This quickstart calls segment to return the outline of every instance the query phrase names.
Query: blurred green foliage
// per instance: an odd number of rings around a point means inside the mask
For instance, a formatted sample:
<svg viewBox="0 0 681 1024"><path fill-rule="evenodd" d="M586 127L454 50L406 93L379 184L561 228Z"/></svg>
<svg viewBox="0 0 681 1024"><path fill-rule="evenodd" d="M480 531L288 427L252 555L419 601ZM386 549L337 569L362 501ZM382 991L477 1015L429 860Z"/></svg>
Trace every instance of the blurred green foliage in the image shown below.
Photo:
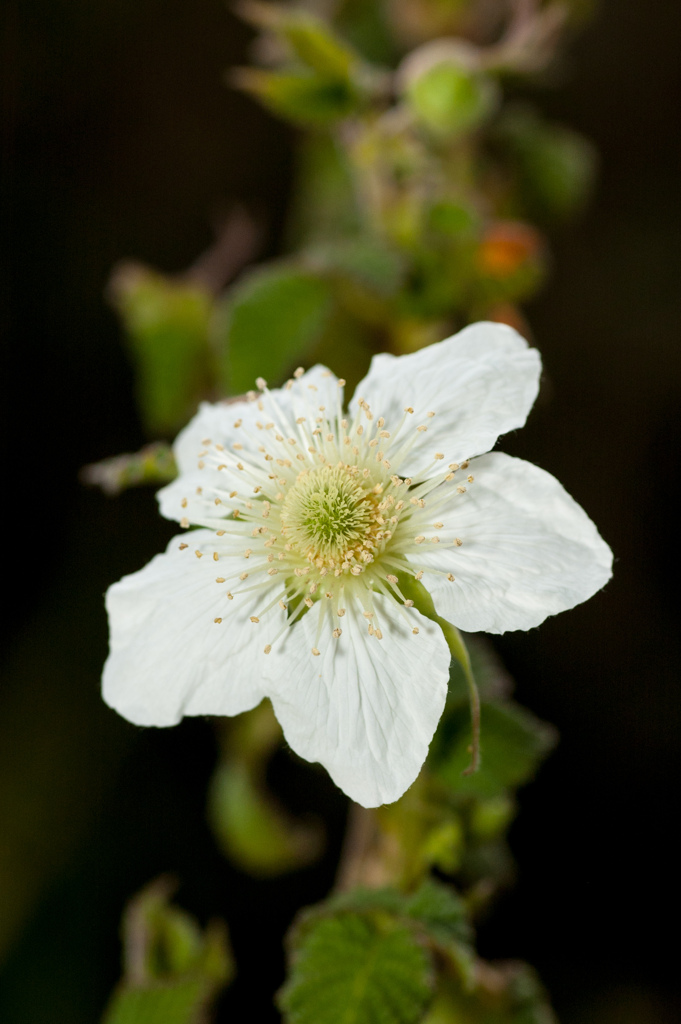
<svg viewBox="0 0 681 1024"><path fill-rule="evenodd" d="M147 887L133 899L126 910L123 922L124 976L104 1015L103 1024L200 1024L205 1018L205 1012L217 994L232 978L233 966L225 929L221 922L213 921L203 933L190 915L168 903L174 886L168 879L161 878Z"/></svg>

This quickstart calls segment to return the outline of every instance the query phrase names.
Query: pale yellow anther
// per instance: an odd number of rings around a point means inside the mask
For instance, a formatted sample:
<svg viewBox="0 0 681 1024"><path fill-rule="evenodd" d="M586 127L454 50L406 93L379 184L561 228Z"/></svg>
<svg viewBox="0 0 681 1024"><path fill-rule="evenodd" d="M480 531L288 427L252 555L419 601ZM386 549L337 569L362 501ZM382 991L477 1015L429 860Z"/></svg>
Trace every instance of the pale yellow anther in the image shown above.
<svg viewBox="0 0 681 1024"><path fill-rule="evenodd" d="M282 600L281 600L278 602L280 607L284 610L288 609L286 603Z"/></svg>
<svg viewBox="0 0 681 1024"><path fill-rule="evenodd" d="M424 542L425 540L425 536L421 535L420 535L416 537L415 536L414 541L416 544L420 544Z"/></svg>
<svg viewBox="0 0 681 1024"><path fill-rule="evenodd" d="M214 552L213 555L213 560L217 562L218 560L219 562L219 556L218 552Z"/></svg>
<svg viewBox="0 0 681 1024"><path fill-rule="evenodd" d="M434 537L431 537L431 543L438 543L440 542L440 538L436 536L432 536Z"/></svg>
<svg viewBox="0 0 681 1024"><path fill-rule="evenodd" d="M243 581L248 578L248 573L244 572L245 573L240 574L239 578L242 582Z"/></svg>
<svg viewBox="0 0 681 1024"><path fill-rule="evenodd" d="M418 580L421 580L424 574L424 570L419 570L415 575L414 579Z"/></svg>
<svg viewBox="0 0 681 1024"><path fill-rule="evenodd" d="M355 565L350 570L353 575L357 576L361 574L362 570L363 569L359 566Z"/></svg>
<svg viewBox="0 0 681 1024"><path fill-rule="evenodd" d="M415 635L416 635L420 632L419 631L418 627L414 627L411 632Z"/></svg>
<svg viewBox="0 0 681 1024"><path fill-rule="evenodd" d="M196 557L200 559L202 556L203 558L203 553L201 552L197 549L195 552Z"/></svg>
<svg viewBox="0 0 681 1024"><path fill-rule="evenodd" d="M239 419L234 422L233 426L238 429L242 424L242 419Z"/></svg>
<svg viewBox="0 0 681 1024"><path fill-rule="evenodd" d="M346 613L346 609L344 608L338 608L337 613L338 617L343 617Z"/></svg>
<svg viewBox="0 0 681 1024"><path fill-rule="evenodd" d="M234 599L232 593L228 591L226 595L228 599L230 601Z"/></svg>
<svg viewBox="0 0 681 1024"><path fill-rule="evenodd" d="M428 428L424 425L421 425L417 427L417 431L420 432L426 432Z"/></svg>
<svg viewBox="0 0 681 1024"><path fill-rule="evenodd" d="M179 546L179 550L184 550L188 548L188 544L186 543L181 543Z"/></svg>
<svg viewBox="0 0 681 1024"><path fill-rule="evenodd" d="M398 582L398 577L392 574L389 574L386 578L390 583L397 584Z"/></svg>
<svg viewBox="0 0 681 1024"><path fill-rule="evenodd" d="M216 583L221 584L225 582L226 581L224 577L217 577L215 581Z"/></svg>
<svg viewBox="0 0 681 1024"><path fill-rule="evenodd" d="M461 494L466 492L466 487L459 485L457 488L457 493L459 493Z"/></svg>
<svg viewBox="0 0 681 1024"><path fill-rule="evenodd" d="M188 503L188 501L186 497L184 497L181 501L181 506L182 508L186 508Z"/></svg>
<svg viewBox="0 0 681 1024"><path fill-rule="evenodd" d="M237 462L236 468L241 471L245 470L244 469L244 467L242 463L240 461L238 464Z"/></svg>
<svg viewBox="0 0 681 1024"><path fill-rule="evenodd" d="M260 620L259 617L255 616L251 616L250 619L251 622L255 624L259 623Z"/></svg>
<svg viewBox="0 0 681 1024"><path fill-rule="evenodd" d="M199 469L203 469L205 466L205 464L202 460L198 462L198 467Z"/></svg>
<svg viewBox="0 0 681 1024"><path fill-rule="evenodd" d="M388 438L391 436L389 431L385 430L381 430L378 435L382 438Z"/></svg>
<svg viewBox="0 0 681 1024"><path fill-rule="evenodd" d="M237 496L238 496L238 492L235 490L234 490L229 493L230 500L231 499L232 499Z"/></svg>
<svg viewBox="0 0 681 1024"><path fill-rule="evenodd" d="M270 653L272 648L270 644L267 644L264 648L264 652L265 654L269 654Z"/></svg>
<svg viewBox="0 0 681 1024"><path fill-rule="evenodd" d="M293 376L294 378L298 379L303 376L305 372L303 367L299 367L294 371Z"/></svg>
<svg viewBox="0 0 681 1024"><path fill-rule="evenodd" d="M341 636L342 632L341 628L336 627L332 632L332 636L337 639Z"/></svg>
<svg viewBox="0 0 681 1024"><path fill-rule="evenodd" d="M248 559L252 553L252 549L248 548L244 550L244 558Z"/></svg>
<svg viewBox="0 0 681 1024"><path fill-rule="evenodd" d="M342 378L341 377L338 381L338 386L340 387L344 387L346 383L346 380Z"/></svg>
<svg viewBox="0 0 681 1024"><path fill-rule="evenodd" d="M443 528L444 525L443 522L437 522L433 524L434 526L434 528L439 529Z"/></svg>
<svg viewBox="0 0 681 1024"><path fill-rule="evenodd" d="M454 578L453 574L449 573L447 576L448 581L453 582L455 581L455 576Z"/></svg>
<svg viewBox="0 0 681 1024"><path fill-rule="evenodd" d="M444 454L442 453L435 453L434 459L435 458L436 460L440 460L444 459Z"/></svg>
<svg viewBox="0 0 681 1024"><path fill-rule="evenodd" d="M319 656L320 655L320 651L315 647L314 646L311 650L313 655L315 656Z"/></svg>
<svg viewBox="0 0 681 1024"><path fill-rule="evenodd" d="M312 598L308 597L307 599L306 597L304 602L308 608L312 607L314 602L313 602Z"/></svg>
<svg viewBox="0 0 681 1024"><path fill-rule="evenodd" d="M413 407L409 406L410 407L405 407L404 411L407 413L412 414L413 414L414 410Z"/></svg>
<svg viewBox="0 0 681 1024"><path fill-rule="evenodd" d="M365 618L369 619L369 620L373 618L374 614L373 612L366 612L366 610L363 614Z"/></svg>
<svg viewBox="0 0 681 1024"><path fill-rule="evenodd" d="M259 390L263 390L267 387L267 383L265 379L259 376L256 380L256 385Z"/></svg>
<svg viewBox="0 0 681 1024"><path fill-rule="evenodd" d="M225 535L226 530L220 530L216 531L216 536L220 537Z"/></svg>
<svg viewBox="0 0 681 1024"><path fill-rule="evenodd" d="M277 574L278 574L279 569L275 567L271 567L271 568L267 570L268 574L268 575L273 576Z"/></svg>
<svg viewBox="0 0 681 1024"><path fill-rule="evenodd" d="M384 637L381 630L377 628L374 632L374 635L376 639L380 640Z"/></svg>
<svg viewBox="0 0 681 1024"><path fill-rule="evenodd" d="M465 460L460 464L460 468L465 469L467 469L469 465L469 460Z"/></svg>
<svg viewBox="0 0 681 1024"><path fill-rule="evenodd" d="M474 476L472 475L468 475L467 477L467 481L470 483L474 482Z"/></svg>
<svg viewBox="0 0 681 1024"><path fill-rule="evenodd" d="M409 607L409 608L413 607L414 603L413 599L408 599L404 601L404 603L405 607Z"/></svg>
<svg viewBox="0 0 681 1024"><path fill-rule="evenodd" d="M456 537L455 540L456 547L457 546L462 546L463 542L460 538Z"/></svg>
<svg viewBox="0 0 681 1024"><path fill-rule="evenodd" d="M218 617L217 616L214 620L214 623L218 624L222 622L222 618Z"/></svg>
<svg viewBox="0 0 681 1024"><path fill-rule="evenodd" d="M243 444L239 443L240 442L235 442L231 447L235 450L243 450Z"/></svg>

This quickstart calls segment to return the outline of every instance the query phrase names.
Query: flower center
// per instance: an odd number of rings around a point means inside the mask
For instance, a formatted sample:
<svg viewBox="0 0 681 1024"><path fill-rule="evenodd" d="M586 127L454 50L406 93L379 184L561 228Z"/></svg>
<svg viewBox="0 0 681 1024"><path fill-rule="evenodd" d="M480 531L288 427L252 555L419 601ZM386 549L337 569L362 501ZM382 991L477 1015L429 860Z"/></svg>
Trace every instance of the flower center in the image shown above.
<svg viewBox="0 0 681 1024"><path fill-rule="evenodd" d="M308 560L332 568L366 560L366 556L375 546L379 515L377 511L378 497L374 489L369 490L360 483L356 466L339 465L321 467L301 472L286 497L281 508L282 532L294 548Z"/></svg>

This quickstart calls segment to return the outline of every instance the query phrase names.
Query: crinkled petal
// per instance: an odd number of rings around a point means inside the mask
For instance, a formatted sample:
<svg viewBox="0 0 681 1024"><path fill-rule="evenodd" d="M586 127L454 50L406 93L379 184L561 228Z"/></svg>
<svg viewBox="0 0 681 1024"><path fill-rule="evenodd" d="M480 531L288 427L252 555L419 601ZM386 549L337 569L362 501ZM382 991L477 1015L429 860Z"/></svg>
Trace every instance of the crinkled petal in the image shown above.
<svg viewBox="0 0 681 1024"><path fill-rule="evenodd" d="M490 453L471 462L470 472L475 478L463 494L452 493L450 503L436 515L444 524L438 546L424 544L422 551L408 556L415 568L435 569L455 577L452 583L443 575L426 572L422 580L432 594L438 613L465 631L487 631L495 633L535 627L550 615L573 608L601 589L611 576L612 553L587 515L552 475L525 461L499 453ZM429 498L426 508L437 500L435 491ZM461 547L451 543L456 537L462 541Z"/></svg>
<svg viewBox="0 0 681 1024"><path fill-rule="evenodd" d="M306 760L320 762L343 791L363 806L372 807L397 800L418 776L445 702L450 664L449 648L439 627L412 609L406 622L396 602L373 594L374 623L379 625L384 637L380 641L368 634L368 623L360 608L349 605L345 616L332 624L342 626L342 636L336 639L331 636L332 625L324 621L319 639L317 605L290 630L278 658L285 666L274 683L270 699L290 747ZM320 656L311 655L312 646L319 648Z"/></svg>
<svg viewBox="0 0 681 1024"><path fill-rule="evenodd" d="M215 537L210 531L199 530L172 539L165 553L156 556L146 567L110 586L106 599L110 628L110 653L103 673L103 695L105 702L134 724L164 726L177 724L184 715L234 715L258 705L264 695L263 680L265 634L274 635L283 621L284 613L277 605L267 613L261 610L276 593L276 589L235 594L233 601L227 598L227 586L216 583L225 559L216 565L211 556L216 546ZM259 616L260 623L251 622L250 616Z"/></svg>
<svg viewBox="0 0 681 1024"><path fill-rule="evenodd" d="M290 386L257 395L256 399L201 404L196 415L177 437L173 449L179 472L178 478L158 492L161 515L179 522L186 518L192 524L217 528L224 513L215 503L215 496L241 489L248 474L235 468L242 456L262 465L261 446L265 437L271 442L270 432L280 431L287 437L297 437L296 419L302 416L310 421L319 415L319 407L323 405L332 416L343 399L343 392L335 375L323 365L317 365L300 377L290 382ZM215 458L207 459L207 450L216 445L224 447L224 458L219 464ZM217 464L224 467L218 471Z"/></svg>
<svg viewBox="0 0 681 1024"><path fill-rule="evenodd" d="M355 398L365 398L374 415L384 417L388 429L393 430L402 419L405 408L412 407L414 411L389 450L390 462L401 475L413 476L432 465L435 453L442 453L447 461L460 461L491 450L500 435L523 425L537 395L541 365L539 354L512 328L503 324L483 322L471 325L449 339L399 358L385 353L374 356L367 376L358 386L350 409L354 411ZM411 430L414 444L399 462L396 453ZM417 433L419 425L428 429Z"/></svg>

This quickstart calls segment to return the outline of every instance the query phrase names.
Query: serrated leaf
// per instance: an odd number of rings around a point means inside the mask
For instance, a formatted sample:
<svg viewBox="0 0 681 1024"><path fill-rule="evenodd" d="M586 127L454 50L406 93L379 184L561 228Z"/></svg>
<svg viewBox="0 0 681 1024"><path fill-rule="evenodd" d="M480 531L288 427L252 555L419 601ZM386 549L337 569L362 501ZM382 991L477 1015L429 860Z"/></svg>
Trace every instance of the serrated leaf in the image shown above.
<svg viewBox="0 0 681 1024"><path fill-rule="evenodd" d="M266 107L279 116L303 126L327 126L350 115L358 105L359 95L350 83L343 79L324 76L308 70L279 72L252 68L243 68L234 72L231 78L238 87L258 98Z"/></svg>
<svg viewBox="0 0 681 1024"><path fill-rule="evenodd" d="M213 335L220 350L220 360L224 387L233 393L242 393L252 388L257 377L262 376L276 384L303 359L307 351L320 335L331 307L332 298L329 284L291 265L276 264L259 268L243 277L229 291L217 317Z"/></svg>
<svg viewBox="0 0 681 1024"><path fill-rule="evenodd" d="M279 996L279 1004L286 1015L287 1024L415 1024L420 1020L431 991L431 973L429 959L408 928L386 916L380 920L356 914L346 913L319 921L307 932L298 949L288 981Z"/></svg>
<svg viewBox="0 0 681 1024"><path fill-rule="evenodd" d="M469 716L466 707L457 706L444 716L433 744L430 763L436 775L458 794L489 798L503 795L507 788L515 788L531 779L539 764L556 742L555 730L515 702L507 701L495 703L483 701L481 708L481 765L477 772L466 776L462 775L469 761Z"/></svg>
<svg viewBox="0 0 681 1024"><path fill-rule="evenodd" d="M468 921L465 905L454 889L428 878L414 893L406 894L393 887L359 888L335 894L320 904L304 911L297 920L289 936L289 942L294 950L301 948L305 938L318 922L340 913L350 913L382 919L387 915L396 922L408 928L423 942L436 946L440 952L449 958L467 985L472 979L474 952L472 945L472 930Z"/></svg>
<svg viewBox="0 0 681 1024"><path fill-rule="evenodd" d="M136 386L140 409L147 428L153 433L174 432L192 413L207 384L210 364L209 327L212 311L212 297L200 287L178 280L173 280L142 266L128 264L118 269L113 276L110 290L114 304L121 316L137 371Z"/></svg>

